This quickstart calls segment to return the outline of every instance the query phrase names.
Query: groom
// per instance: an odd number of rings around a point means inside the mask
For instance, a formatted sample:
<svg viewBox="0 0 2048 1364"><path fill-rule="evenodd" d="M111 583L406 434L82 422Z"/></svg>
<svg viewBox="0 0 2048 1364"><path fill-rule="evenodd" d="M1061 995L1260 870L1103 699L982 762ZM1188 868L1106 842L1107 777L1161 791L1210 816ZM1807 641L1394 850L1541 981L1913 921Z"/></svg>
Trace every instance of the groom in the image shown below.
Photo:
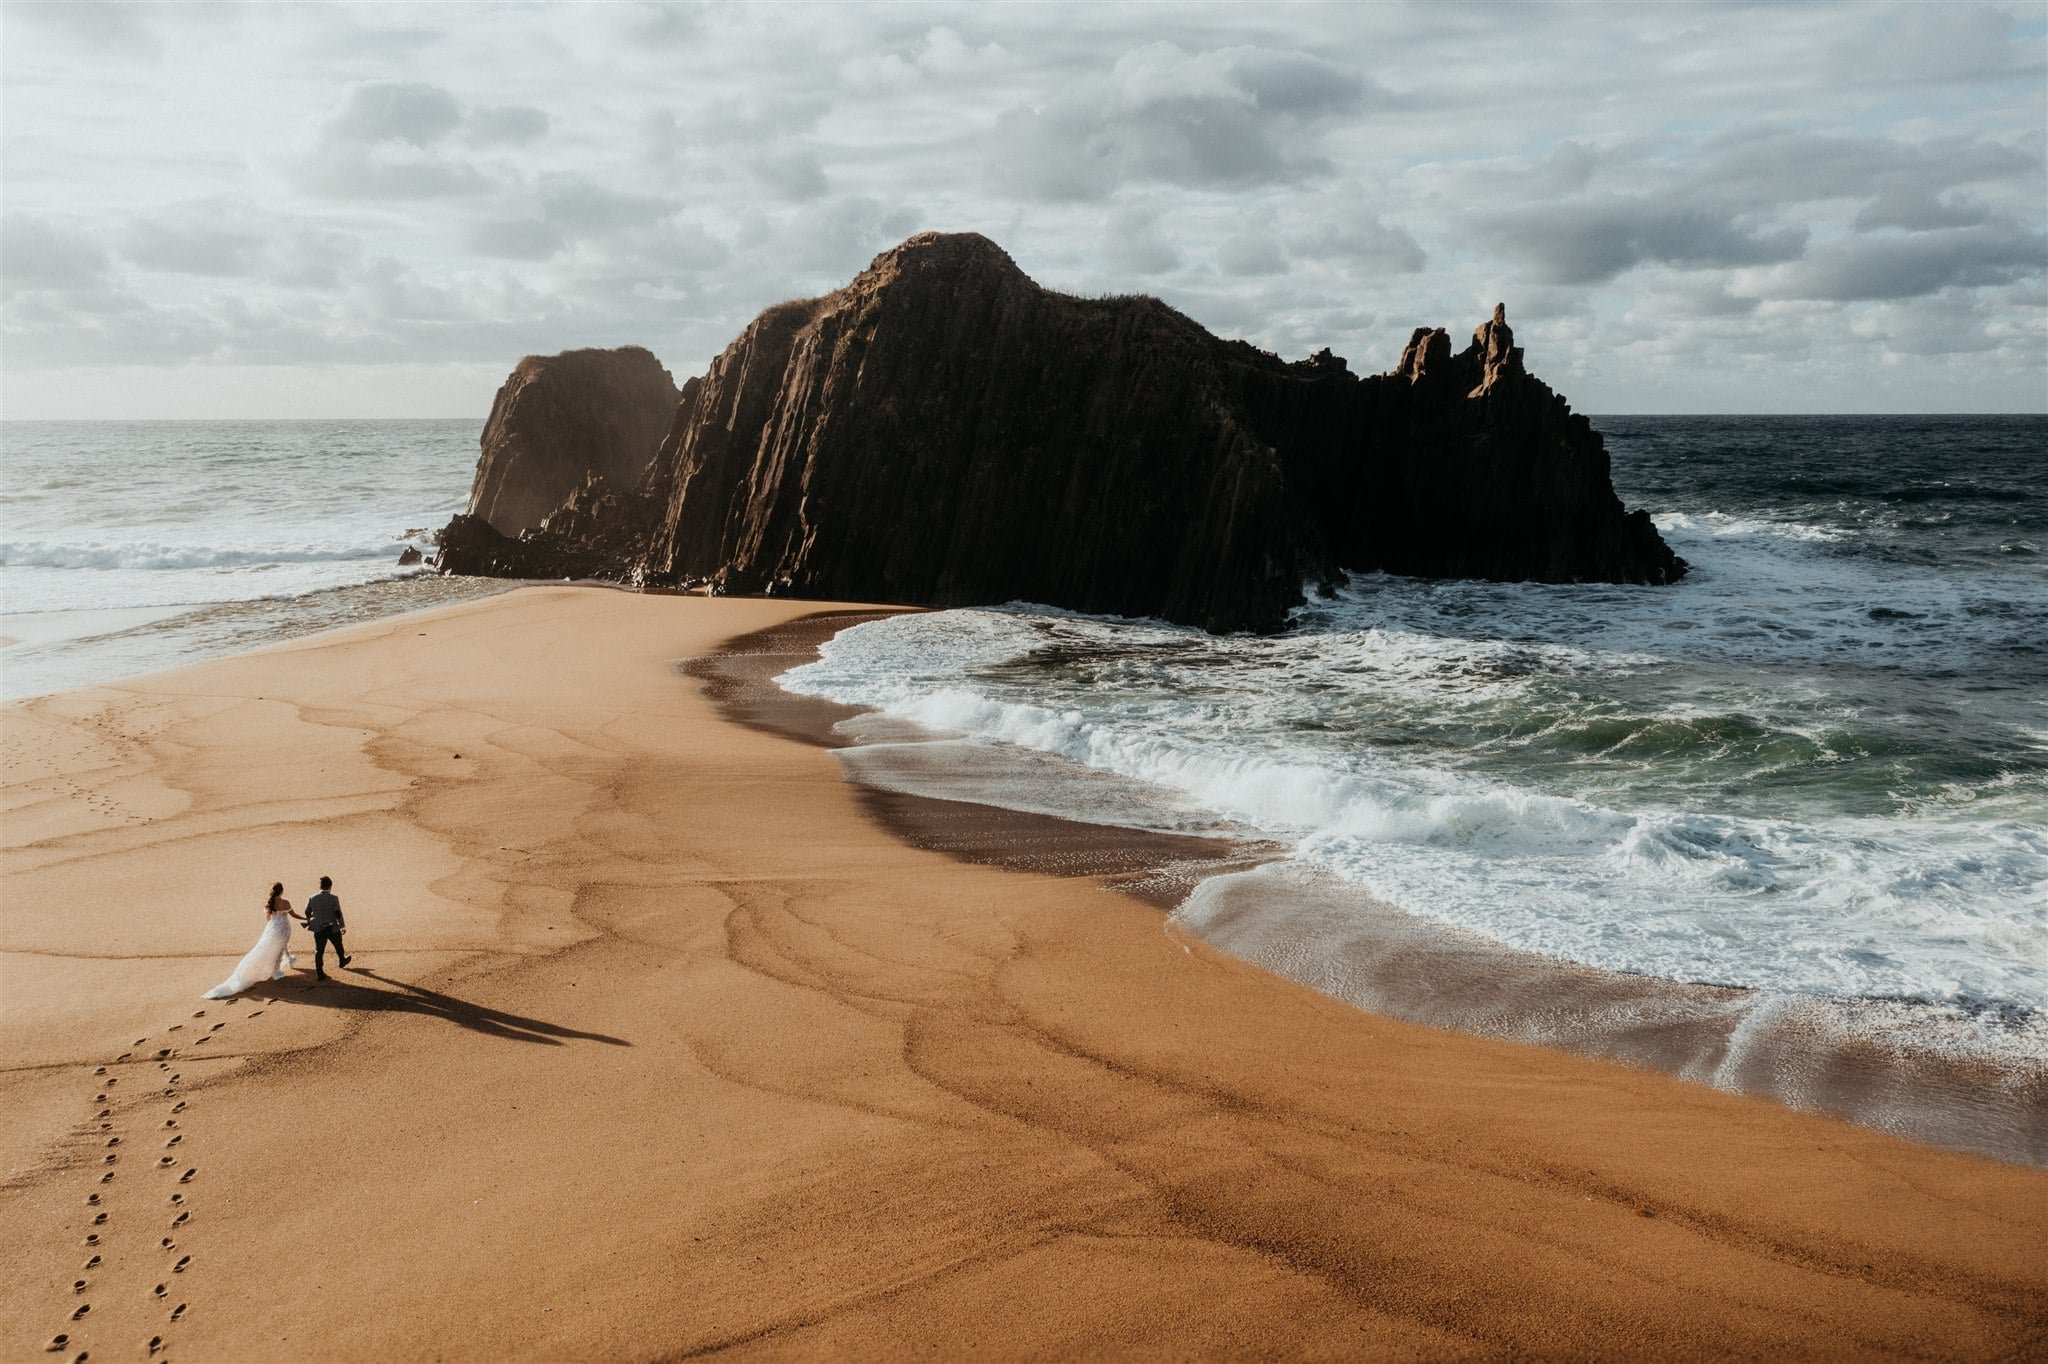
<svg viewBox="0 0 2048 1364"><path fill-rule="evenodd" d="M348 966L352 958L344 953L343 942L345 925L339 900L331 891L331 879L324 875L319 879L320 891L308 899L305 910L305 920L314 937L316 945L316 979L324 981L328 978L324 970L324 956L330 941L334 948L339 968Z"/></svg>

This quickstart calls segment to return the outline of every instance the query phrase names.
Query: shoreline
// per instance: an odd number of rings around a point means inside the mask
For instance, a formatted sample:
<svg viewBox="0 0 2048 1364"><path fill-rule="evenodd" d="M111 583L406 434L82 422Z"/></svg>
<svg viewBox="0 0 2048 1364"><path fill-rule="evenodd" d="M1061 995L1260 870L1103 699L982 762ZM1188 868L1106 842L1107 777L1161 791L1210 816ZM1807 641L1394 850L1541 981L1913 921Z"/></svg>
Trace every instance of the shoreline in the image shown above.
<svg viewBox="0 0 2048 1364"><path fill-rule="evenodd" d="M262 595L164 606L64 608L0 615L0 628L11 636L0 659L0 704L144 679L166 671L223 659L370 621L393 618L506 591L520 584L496 580L447 578L427 573L399 571L395 566L368 580L270 596Z"/></svg>
<svg viewBox="0 0 2048 1364"><path fill-rule="evenodd" d="M986 866L1110 878L1112 885L1167 912L1171 924L1237 957L1378 1016L1637 1066L1698 1084L1852 1122L1926 1144L2037 1169L2048 1169L2048 1062L2001 1066L1986 1058L1912 1046L1860 1031L1843 1010L1870 1003L1772 995L1755 989L1624 973L1522 951L1447 925L1292 863L1280 843L1154 832L885 786L860 758L868 739L842 737L835 726L877 711L782 691L773 676L818 657L819 648L839 631L886 614L820 612L742 639L684 671L709 681L711 700L728 719L833 750L875 822L906 844ZM889 741L912 744L944 737L902 721L884 720ZM1002 790L1000 763L983 784ZM1276 919L1275 902L1290 906L1294 920ZM1076 765L1078 781L1097 775Z"/></svg>
<svg viewBox="0 0 2048 1364"><path fill-rule="evenodd" d="M1279 845L1149 831L1116 824L1096 824L989 804L892 790L862 780L857 770L840 768L870 820L904 845L973 865L1067 877L1100 878L1113 888L1169 913L1207 876L1268 861ZM839 631L867 621L922 608L895 608L876 612L816 612L724 643L716 653L685 662L678 671L705 684L707 698L725 720L843 755L864 745L839 733L838 724L873 711L784 691L773 678L817 656L818 647Z"/></svg>
<svg viewBox="0 0 2048 1364"><path fill-rule="evenodd" d="M2044 1177L1624 1067L1377 1018L1164 929L1158 909L1086 876L991 868L896 842L823 750L728 721L669 664L820 609L820 603L666 597L544 586L358 626L123 684L9 704L4 1025L8 1219L0 1334L7 1356L35 1354L61 1329L98 1358L142 1350L154 1333L174 1358L667 1357L724 1348L809 1356L914 1351L1232 1353L2022 1353L2048 1330ZM219 1007L196 999L246 948L273 869L296 889L332 869L366 970L315 989L294 978ZM72 1294L92 1234L106 1263Z"/></svg>

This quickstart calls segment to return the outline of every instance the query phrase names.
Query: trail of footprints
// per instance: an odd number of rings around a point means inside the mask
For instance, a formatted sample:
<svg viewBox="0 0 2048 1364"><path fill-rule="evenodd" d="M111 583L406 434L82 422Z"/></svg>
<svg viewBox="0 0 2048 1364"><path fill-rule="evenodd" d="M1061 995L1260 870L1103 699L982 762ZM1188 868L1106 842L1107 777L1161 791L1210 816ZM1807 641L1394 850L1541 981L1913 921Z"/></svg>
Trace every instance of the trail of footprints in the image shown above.
<svg viewBox="0 0 2048 1364"><path fill-rule="evenodd" d="M83 1258L63 1313L66 1324L45 1342L44 1350L80 1364L96 1357L92 1345L101 1347L103 1359L134 1358L165 1361L169 1343L165 1330L187 1318L190 1306L176 1294L177 1276L193 1268L193 1256L180 1251L178 1239L194 1216L186 1190L200 1175L191 1158L184 1125L187 1108L178 1062L182 1047L206 1045L228 1020L208 1020L209 1009L200 1009L189 1021L165 1029L165 1046L150 1048L151 1038L137 1039L132 1049L92 1071L94 1112L89 1129L100 1150L83 1203L90 1212L80 1249ZM149 1309L160 1313L164 1328L146 1339L127 1342L88 1340L96 1292L117 1290L116 1281L154 1282L146 1291ZM155 1092L138 1096L121 1088L124 1078L132 1083L146 1075L155 1083ZM245 1001L230 998L210 1008L236 1007ZM258 1006L242 1016L253 1020L265 1011ZM199 1033L181 1041L174 1034Z"/></svg>

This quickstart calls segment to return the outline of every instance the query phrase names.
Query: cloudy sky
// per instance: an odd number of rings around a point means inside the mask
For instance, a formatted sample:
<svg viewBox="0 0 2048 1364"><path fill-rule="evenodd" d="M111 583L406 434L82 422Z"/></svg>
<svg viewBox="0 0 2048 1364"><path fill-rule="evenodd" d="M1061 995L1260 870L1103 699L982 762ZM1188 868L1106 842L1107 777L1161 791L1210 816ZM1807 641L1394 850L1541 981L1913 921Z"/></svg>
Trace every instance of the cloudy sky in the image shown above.
<svg viewBox="0 0 2048 1364"><path fill-rule="evenodd" d="M2048 409L2048 5L1945 4L1363 5L293 6L9 4L4 8L0 399L9 417L478 416L522 353L641 342L682 378L699 371L762 306L842 284L879 250L921 229L984 231L1043 284L1077 293L1153 292L1213 329L1298 357L1328 344L1363 370L1387 368L1416 324L1468 330L1502 299L1536 370L1587 412Z"/></svg>

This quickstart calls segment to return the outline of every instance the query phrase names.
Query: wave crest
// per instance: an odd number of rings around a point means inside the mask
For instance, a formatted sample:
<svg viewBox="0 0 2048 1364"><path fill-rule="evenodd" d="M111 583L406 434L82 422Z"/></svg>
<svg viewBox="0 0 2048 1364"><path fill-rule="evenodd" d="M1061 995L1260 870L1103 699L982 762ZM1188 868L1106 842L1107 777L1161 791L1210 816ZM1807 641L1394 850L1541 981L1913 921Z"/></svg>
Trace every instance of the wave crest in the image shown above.
<svg viewBox="0 0 2048 1364"><path fill-rule="evenodd" d="M229 546L151 542L114 543L31 540L0 542L0 567L28 567L91 570L186 571L200 569L258 568L281 565L396 559L403 544L386 539L373 542L347 541L288 546Z"/></svg>

